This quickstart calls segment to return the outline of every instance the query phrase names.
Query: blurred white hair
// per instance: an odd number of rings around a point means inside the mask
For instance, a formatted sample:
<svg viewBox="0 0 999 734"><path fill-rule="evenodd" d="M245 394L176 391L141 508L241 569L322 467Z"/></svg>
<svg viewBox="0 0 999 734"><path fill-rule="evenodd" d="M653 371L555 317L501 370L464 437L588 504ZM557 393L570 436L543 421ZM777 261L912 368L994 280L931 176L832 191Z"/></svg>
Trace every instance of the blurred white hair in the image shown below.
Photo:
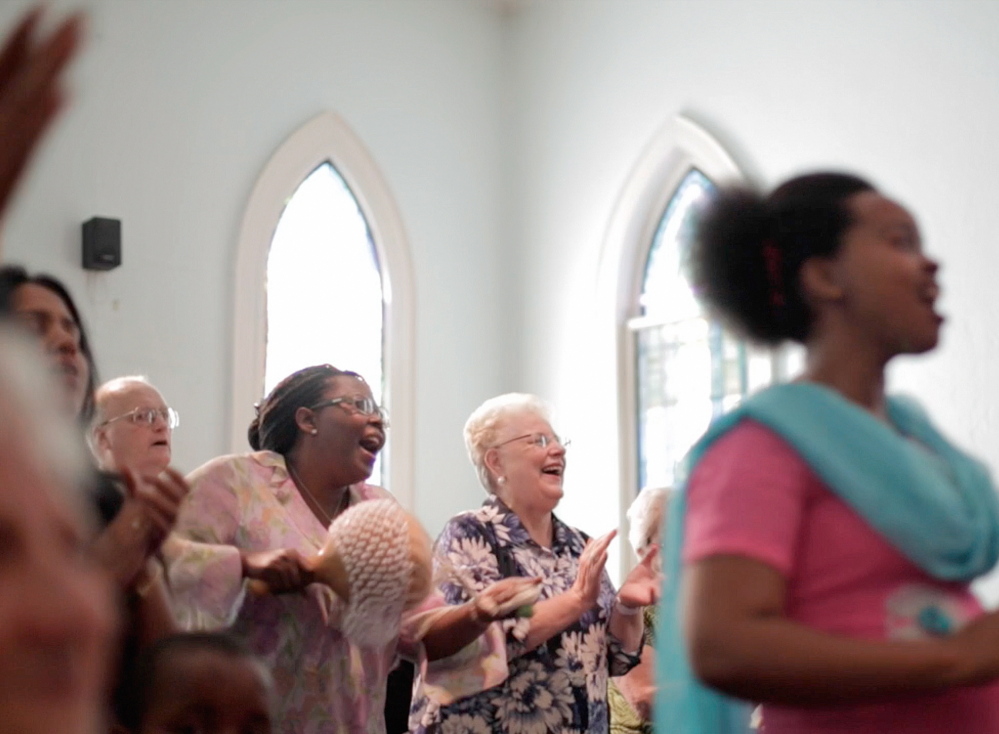
<svg viewBox="0 0 999 734"><path fill-rule="evenodd" d="M510 417L517 415L532 414L550 422L550 410L546 403L537 396L523 393L507 393L487 400L480 405L470 416L466 422L463 433L466 447L470 459L476 470L483 487L492 494L495 488L484 458L486 451L494 446L501 428Z"/></svg>
<svg viewBox="0 0 999 734"><path fill-rule="evenodd" d="M627 512L629 523L629 532L628 537L636 556L640 559L644 558L650 546L659 542L665 516L669 490L662 488L645 488L638 495L632 503Z"/></svg>

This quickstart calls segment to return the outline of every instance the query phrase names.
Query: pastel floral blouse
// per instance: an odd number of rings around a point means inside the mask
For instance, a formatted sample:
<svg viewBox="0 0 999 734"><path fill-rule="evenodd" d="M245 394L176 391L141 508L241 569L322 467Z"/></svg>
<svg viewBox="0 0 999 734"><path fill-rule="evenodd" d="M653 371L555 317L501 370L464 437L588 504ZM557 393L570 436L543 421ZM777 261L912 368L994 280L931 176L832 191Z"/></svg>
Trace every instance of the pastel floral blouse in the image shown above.
<svg viewBox="0 0 999 734"><path fill-rule="evenodd" d="M566 630L530 652L523 645L530 628L530 618L511 619L501 623L506 645L493 660L479 654L473 665L465 665L463 681L459 669L461 653L449 659L428 664L416 682L409 729L416 734L438 732L442 734L502 732L513 734L545 734L549 732L608 732L607 677L622 675L641 661L638 655L625 652L620 642L608 633L608 622L615 603L615 591L605 571L597 605ZM569 591L577 575L579 558L586 541L584 534L553 517L553 547L547 550L533 541L515 513L493 495L477 510L460 514L448 522L436 545L436 556L444 555L452 566L467 570L479 590L507 575L543 577L541 600ZM448 604L460 604L469 596L458 583L446 579L440 587ZM476 680L470 680L469 669L479 673Z"/></svg>
<svg viewBox="0 0 999 734"><path fill-rule="evenodd" d="M338 632L338 622L344 607L329 589L318 584L308 586L305 593L259 596L247 592L241 570L240 549L255 551L289 548L314 556L324 543L327 531L310 510L289 476L282 455L265 451L245 455L224 456L209 462L189 475L191 491L181 508L175 531L164 548L178 618L186 629L216 629L230 627L262 658L274 676L277 696L276 731L285 734L321 734L345 732L384 733L383 710L387 675L399 652L418 660L422 649L416 633L418 615L410 615L398 642L381 649L359 648ZM363 484L350 487L350 504L392 496L379 487Z"/></svg>

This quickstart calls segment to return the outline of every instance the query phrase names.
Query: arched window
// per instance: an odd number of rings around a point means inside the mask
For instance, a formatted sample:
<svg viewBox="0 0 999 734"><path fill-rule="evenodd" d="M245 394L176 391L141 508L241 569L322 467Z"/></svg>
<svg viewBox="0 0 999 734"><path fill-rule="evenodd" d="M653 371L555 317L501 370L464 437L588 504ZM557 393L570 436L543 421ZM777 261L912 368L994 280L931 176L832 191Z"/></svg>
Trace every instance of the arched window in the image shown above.
<svg viewBox="0 0 999 734"><path fill-rule="evenodd" d="M369 382L376 399L389 410L392 421L388 442L372 480L386 485L407 507L412 505L413 436L412 343L414 317L411 267L401 219L386 183L362 143L337 114L323 113L292 134L271 157L253 189L242 223L236 264L231 450L246 451L246 427L253 416L253 405L286 375L309 364L328 363L360 373Z"/></svg>
<svg viewBox="0 0 999 734"><path fill-rule="evenodd" d="M618 528L623 537L627 535L626 511L639 491L646 487L675 487L677 465L714 416L736 404L744 395L771 382L783 380L800 368L801 350L756 350L732 336L704 313L691 288L688 263L693 226L700 209L722 185L745 184L743 173L718 140L688 116L676 116L650 141L625 182L609 223L601 259L598 282L599 328L612 336L616 347L618 442L617 463L619 479ZM617 570L622 579L636 560L626 551Z"/></svg>
<svg viewBox="0 0 999 734"><path fill-rule="evenodd" d="M689 252L697 215L718 191L716 185L698 168L690 166L674 190L657 225L644 262L642 284L633 307L635 315L627 321L636 378L635 405L635 483L630 491L636 492L645 487L674 487L677 464L707 427L712 418L734 407L747 393L770 383L774 378L774 361L770 350L753 349L723 329L719 322L709 319L694 295L689 272Z"/></svg>
<svg viewBox="0 0 999 734"><path fill-rule="evenodd" d="M263 394L267 394L282 378L308 365L327 363L360 373L368 382L377 401L383 400L383 298L381 270L368 224L350 188L328 160L313 170L290 197L278 222L268 255L266 284L267 330ZM371 478L372 483L380 483L381 457Z"/></svg>
<svg viewBox="0 0 999 734"><path fill-rule="evenodd" d="M618 449L616 457L620 490L616 507L619 532L627 537L626 511L643 486L674 486L676 462L706 425L713 412L728 404L754 382L758 365L755 356L705 318L692 294L686 268L691 227L698 208L720 185L744 183L744 175L724 147L698 123L681 114L670 120L648 144L625 181L610 220L602 252L598 279L599 327L616 347L614 370L617 387ZM632 553L623 551L616 571L622 579L635 561Z"/></svg>

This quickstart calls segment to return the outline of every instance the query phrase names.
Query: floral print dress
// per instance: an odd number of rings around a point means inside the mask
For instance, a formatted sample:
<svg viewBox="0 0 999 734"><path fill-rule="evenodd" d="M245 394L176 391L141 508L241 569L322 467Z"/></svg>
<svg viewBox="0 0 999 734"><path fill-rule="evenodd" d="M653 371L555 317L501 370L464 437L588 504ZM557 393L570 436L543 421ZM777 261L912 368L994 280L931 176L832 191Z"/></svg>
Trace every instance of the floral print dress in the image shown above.
<svg viewBox="0 0 999 734"><path fill-rule="evenodd" d="M315 555L325 542L327 531L311 512L289 476L282 455L263 451L245 455L226 456L211 461L190 474L191 491L180 511L175 531L164 546L170 584L179 619L186 629L229 629L245 640L272 672L277 693L276 732L283 734L334 734L343 732L384 733L383 710L387 675L400 652L418 660L422 651L417 632L436 612L424 610L443 604L439 597L405 618L401 638L383 648L361 648L339 633L339 622L344 606L327 587L313 583L305 593L259 596L249 593L241 569L240 550L259 551L291 547L308 556ZM350 488L350 504L392 496L385 489L361 483Z"/></svg>
<svg viewBox="0 0 999 734"><path fill-rule="evenodd" d="M415 684L410 726L414 734L488 733L533 734L586 732L605 733L609 730L607 696L608 676L621 676L641 661L639 655L625 652L620 642L608 633L608 622L615 603L615 591L605 571L597 604L570 627L533 650L525 650L524 642L530 629L530 618L511 619L491 626L484 639L493 631L505 636L504 644L492 658L468 650L469 663L462 664L461 655L428 664ZM516 514L494 495L477 510L463 513L450 520L436 543L436 554L467 573L479 590L506 576L543 577L541 600L567 592L575 581L586 536L553 516L553 544L549 550L532 541ZM440 588L448 604L461 604L469 599L467 592L455 581L446 579Z"/></svg>

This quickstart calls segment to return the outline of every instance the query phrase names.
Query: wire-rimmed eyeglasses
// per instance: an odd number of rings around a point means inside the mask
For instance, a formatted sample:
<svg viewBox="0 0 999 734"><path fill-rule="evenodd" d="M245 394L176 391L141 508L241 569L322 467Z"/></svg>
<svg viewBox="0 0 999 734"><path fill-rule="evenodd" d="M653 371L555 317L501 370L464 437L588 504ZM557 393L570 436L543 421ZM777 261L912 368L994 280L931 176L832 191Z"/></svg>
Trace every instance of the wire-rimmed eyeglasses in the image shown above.
<svg viewBox="0 0 999 734"><path fill-rule="evenodd" d="M374 399L370 397L362 395L353 395L355 396L340 397L324 401L312 406L311 410L316 410L335 405L345 406L345 409L361 414L368 417L377 417L386 429L389 425L389 417L387 411L376 403Z"/></svg>
<svg viewBox="0 0 999 734"><path fill-rule="evenodd" d="M169 429L176 429L179 425L179 413L172 408L167 407L165 408L137 408L124 414L105 420L97 426L102 427L114 422L127 419L134 424L138 425L153 426L158 418L163 420Z"/></svg>
<svg viewBox="0 0 999 734"><path fill-rule="evenodd" d="M493 448L498 448L513 442L527 439L538 448L545 449L552 444L557 444L566 450L571 444L571 439L564 439L555 434L531 433L515 437L494 445Z"/></svg>

